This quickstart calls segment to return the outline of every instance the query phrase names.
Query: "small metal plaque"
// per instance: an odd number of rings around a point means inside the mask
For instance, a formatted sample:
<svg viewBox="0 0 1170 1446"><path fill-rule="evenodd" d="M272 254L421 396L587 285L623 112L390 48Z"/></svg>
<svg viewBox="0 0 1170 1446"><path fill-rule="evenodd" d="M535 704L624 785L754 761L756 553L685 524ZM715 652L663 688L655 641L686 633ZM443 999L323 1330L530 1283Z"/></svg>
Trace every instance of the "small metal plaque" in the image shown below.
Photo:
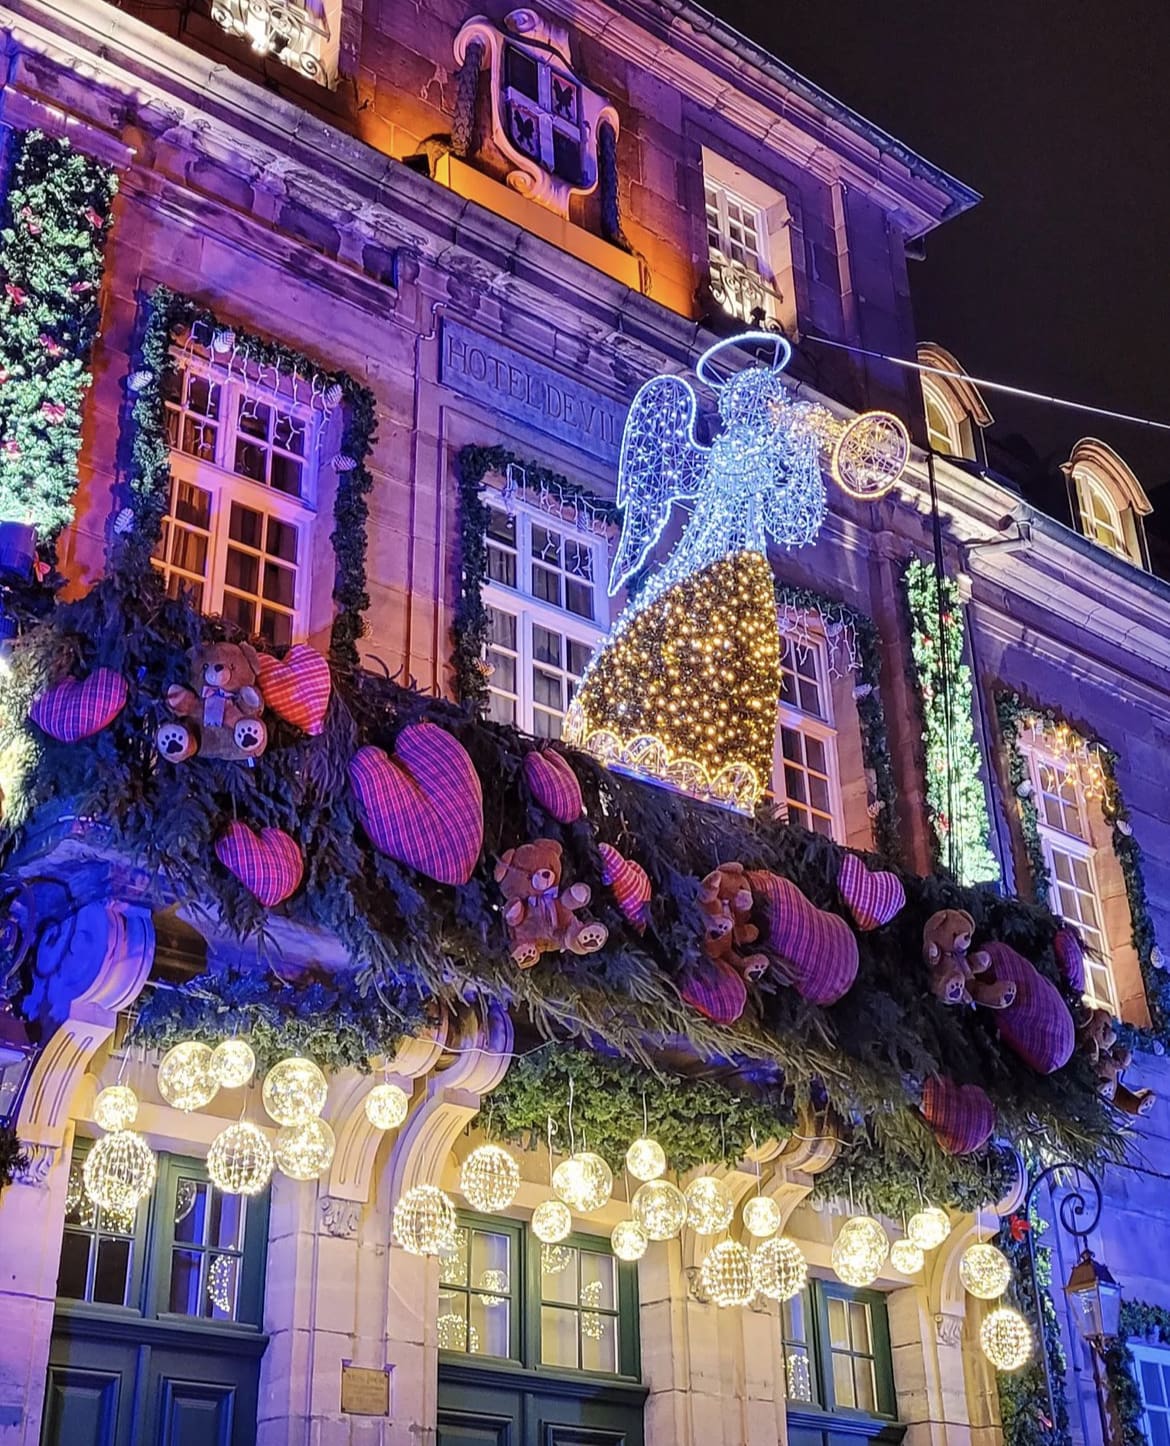
<svg viewBox="0 0 1170 1446"><path fill-rule="evenodd" d="M390 1377L389 1370L359 1367L343 1361L341 1369L341 1411L347 1414L378 1417L388 1417L390 1413Z"/></svg>

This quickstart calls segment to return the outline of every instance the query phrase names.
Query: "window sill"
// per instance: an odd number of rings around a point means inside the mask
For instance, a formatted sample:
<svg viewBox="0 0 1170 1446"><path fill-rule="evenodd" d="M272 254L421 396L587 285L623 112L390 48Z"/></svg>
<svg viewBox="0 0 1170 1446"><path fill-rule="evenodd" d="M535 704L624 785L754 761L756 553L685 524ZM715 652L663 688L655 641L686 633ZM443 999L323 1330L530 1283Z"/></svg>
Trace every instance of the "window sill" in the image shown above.
<svg viewBox="0 0 1170 1446"><path fill-rule="evenodd" d="M497 1358L474 1360L459 1352L439 1351L440 1370L446 1381L514 1390L523 1389L549 1395L576 1397L605 1398L630 1404L639 1404L648 1396L648 1387L628 1377L594 1372L559 1370L544 1366L531 1368Z"/></svg>
<svg viewBox="0 0 1170 1446"><path fill-rule="evenodd" d="M449 153L444 153L435 162L432 177L438 184L479 205L609 276L636 292L641 292L641 269L637 258L577 226L481 172Z"/></svg>
<svg viewBox="0 0 1170 1446"><path fill-rule="evenodd" d="M789 1403L786 1408L789 1428L795 1427L831 1433L834 1437L849 1436L892 1443L901 1442L907 1428L888 1417L875 1416L853 1411L826 1411L814 1406L803 1405L798 1407Z"/></svg>
<svg viewBox="0 0 1170 1446"><path fill-rule="evenodd" d="M54 1316L54 1330L68 1336L97 1337L118 1342L149 1343L168 1347L258 1357L262 1355L268 1343L268 1337L259 1327L236 1322L214 1322L185 1317L167 1316L149 1318L130 1307L102 1306L89 1303L57 1300Z"/></svg>

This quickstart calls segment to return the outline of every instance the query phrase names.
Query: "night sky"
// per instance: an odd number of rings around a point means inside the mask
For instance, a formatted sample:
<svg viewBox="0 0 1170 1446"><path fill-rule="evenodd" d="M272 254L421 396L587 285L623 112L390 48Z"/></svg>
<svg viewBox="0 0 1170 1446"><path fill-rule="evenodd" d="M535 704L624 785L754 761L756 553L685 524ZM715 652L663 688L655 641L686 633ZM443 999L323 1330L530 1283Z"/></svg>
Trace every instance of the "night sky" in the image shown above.
<svg viewBox="0 0 1170 1446"><path fill-rule="evenodd" d="M711 9L828 92L983 194L980 205L927 238L927 260L910 264L920 337L943 344L974 374L1170 422L1170 370L1165 362L1170 318L1170 7L1161 0L967 0L822 0L815 4L780 3L776 0L708 0ZM1063 460L1079 435L1098 435L1125 456L1151 494L1170 481L1170 434L987 395L1000 435L1023 431L1039 453ZM1170 513L1170 490L1155 502L1155 513ZM1170 531L1170 514L1157 530Z"/></svg>

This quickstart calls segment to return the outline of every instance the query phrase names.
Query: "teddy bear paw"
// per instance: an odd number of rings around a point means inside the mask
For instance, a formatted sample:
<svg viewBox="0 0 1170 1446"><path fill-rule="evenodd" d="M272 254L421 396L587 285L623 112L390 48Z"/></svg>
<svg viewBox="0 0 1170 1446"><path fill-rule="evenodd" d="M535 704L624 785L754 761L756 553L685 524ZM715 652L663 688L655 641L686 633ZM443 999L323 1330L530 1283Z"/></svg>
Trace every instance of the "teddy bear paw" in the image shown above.
<svg viewBox="0 0 1170 1446"><path fill-rule="evenodd" d="M605 925L597 922L582 924L572 945L572 951L579 954L590 954L601 949L608 939L608 930Z"/></svg>
<svg viewBox="0 0 1170 1446"><path fill-rule="evenodd" d="M247 757L256 757L263 753L267 740L267 728L262 719L246 718L238 721L233 728L233 740L237 748Z"/></svg>
<svg viewBox="0 0 1170 1446"><path fill-rule="evenodd" d="M535 944L521 944L514 947L511 953L512 961L519 969L526 970L532 968L540 958L540 951Z"/></svg>
<svg viewBox="0 0 1170 1446"><path fill-rule="evenodd" d="M588 885L579 882L571 885L564 892L563 897L566 903L571 907L583 908L591 902L592 890Z"/></svg>
<svg viewBox="0 0 1170 1446"><path fill-rule="evenodd" d="M181 723L169 722L161 725L156 734L156 746L161 757L172 763L181 763L191 757L196 751L195 741L190 731Z"/></svg>
<svg viewBox="0 0 1170 1446"><path fill-rule="evenodd" d="M737 961L743 977L750 982L759 981L769 969L770 961L765 955L757 953L741 957Z"/></svg>

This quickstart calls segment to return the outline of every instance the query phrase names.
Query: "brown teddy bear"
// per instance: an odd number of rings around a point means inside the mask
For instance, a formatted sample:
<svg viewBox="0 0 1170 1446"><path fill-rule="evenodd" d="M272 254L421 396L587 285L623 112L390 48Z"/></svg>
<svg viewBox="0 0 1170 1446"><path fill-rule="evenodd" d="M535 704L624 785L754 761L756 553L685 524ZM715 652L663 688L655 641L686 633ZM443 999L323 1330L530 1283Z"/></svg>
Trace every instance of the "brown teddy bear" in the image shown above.
<svg viewBox="0 0 1170 1446"><path fill-rule="evenodd" d="M249 761L264 754L268 732L262 718L263 700L257 685L259 657L251 645L220 642L193 648L190 654L193 689L176 684L167 689L166 704L182 721L162 723L155 737L160 757L178 764L194 755L234 761Z"/></svg>
<svg viewBox="0 0 1170 1446"><path fill-rule="evenodd" d="M750 920L753 904L753 897L746 871L741 863L723 863L702 880L697 901L705 918L704 950L709 958L731 964L747 979L754 980L762 976L769 966L769 959L761 953L742 954L739 946L754 943L759 937L759 930Z"/></svg>
<svg viewBox="0 0 1170 1446"><path fill-rule="evenodd" d="M946 909L932 914L924 928L924 959L930 971L931 990L939 1000L948 1005L979 1005L993 1009L1006 1009L1014 1003L1018 989L1013 982L996 983L977 977L987 973L991 963L990 957L982 951L968 952L976 926L972 916L964 910Z"/></svg>
<svg viewBox="0 0 1170 1446"><path fill-rule="evenodd" d="M505 898L504 918L512 941L511 959L521 969L531 968L543 953L567 950L581 956L601 950L609 935L605 924L577 919L575 911L590 904L591 888L578 882L561 890L562 844L545 838L505 851L495 867L495 878Z"/></svg>
<svg viewBox="0 0 1170 1446"><path fill-rule="evenodd" d="M1114 1021L1108 1010L1092 1009L1085 1011L1079 1025L1079 1037L1082 1048L1087 1052L1096 1068L1100 1095L1120 1110L1132 1116L1143 1116L1149 1113L1156 1101L1156 1093L1148 1087L1134 1092L1122 1083L1121 1076L1132 1062L1132 1050L1118 1042Z"/></svg>

